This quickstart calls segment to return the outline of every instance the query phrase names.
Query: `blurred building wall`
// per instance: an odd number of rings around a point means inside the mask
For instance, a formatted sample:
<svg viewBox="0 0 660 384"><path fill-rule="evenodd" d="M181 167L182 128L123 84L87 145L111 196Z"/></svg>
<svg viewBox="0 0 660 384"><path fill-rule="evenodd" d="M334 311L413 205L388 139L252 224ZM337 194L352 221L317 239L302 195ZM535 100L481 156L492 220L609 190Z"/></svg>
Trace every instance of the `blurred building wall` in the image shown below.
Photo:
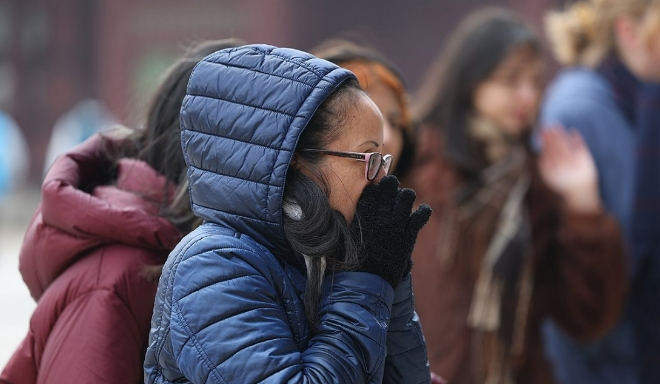
<svg viewBox="0 0 660 384"><path fill-rule="evenodd" d="M324 39L340 36L349 37L377 48L400 67L412 90L418 86L429 65L437 55L446 36L469 11L485 5L508 6L520 12L540 33L542 15L545 10L560 7L566 0L345 0L323 1L288 0L225 0L219 1L133 0L0 0L0 109L10 112L24 132L30 146L33 168L31 172L33 183L39 182L47 143L55 120L83 99L98 99L105 103L119 120L129 124L136 124L160 73L183 51L183 47L195 40L234 37L249 41L309 50Z"/></svg>

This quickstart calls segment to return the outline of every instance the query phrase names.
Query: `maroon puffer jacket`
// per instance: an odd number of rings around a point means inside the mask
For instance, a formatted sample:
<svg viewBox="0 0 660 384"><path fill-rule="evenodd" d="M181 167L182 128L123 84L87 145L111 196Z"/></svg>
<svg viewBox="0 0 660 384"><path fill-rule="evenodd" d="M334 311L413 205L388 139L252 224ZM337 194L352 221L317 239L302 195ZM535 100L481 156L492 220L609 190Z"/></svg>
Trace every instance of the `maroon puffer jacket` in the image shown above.
<svg viewBox="0 0 660 384"><path fill-rule="evenodd" d="M162 264L181 236L171 223L158 215L159 207L165 196L172 196L173 189L165 193L166 180L144 162L126 159L119 160L116 185L97 186L89 193L81 189L90 184L100 168L108 165L100 150L101 138L97 135L57 160L48 173L42 187L42 201L26 232L20 255L20 271L33 297L38 303L30 322L29 332L0 376L0 383L142 383L142 363L147 344L151 317L157 284L148 281L143 274L146 265Z"/></svg>

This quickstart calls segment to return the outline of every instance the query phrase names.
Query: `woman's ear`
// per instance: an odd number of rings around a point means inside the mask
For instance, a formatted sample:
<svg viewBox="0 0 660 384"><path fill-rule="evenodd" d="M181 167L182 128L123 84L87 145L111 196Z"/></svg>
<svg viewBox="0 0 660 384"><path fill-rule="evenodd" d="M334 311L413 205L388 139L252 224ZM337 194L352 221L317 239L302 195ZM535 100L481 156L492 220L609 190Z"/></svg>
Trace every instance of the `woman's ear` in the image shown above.
<svg viewBox="0 0 660 384"><path fill-rule="evenodd" d="M297 168L295 169L300 169L299 164L299 162L298 153L294 152L292 159L290 163L290 166Z"/></svg>

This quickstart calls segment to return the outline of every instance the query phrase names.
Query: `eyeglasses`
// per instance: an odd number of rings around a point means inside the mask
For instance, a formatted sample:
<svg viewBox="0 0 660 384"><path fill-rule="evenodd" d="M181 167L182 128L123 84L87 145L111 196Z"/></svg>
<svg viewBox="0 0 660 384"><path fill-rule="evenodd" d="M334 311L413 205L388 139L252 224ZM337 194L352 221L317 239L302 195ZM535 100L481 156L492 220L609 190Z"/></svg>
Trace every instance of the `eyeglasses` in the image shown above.
<svg viewBox="0 0 660 384"><path fill-rule="evenodd" d="M334 151L317 149L301 149L302 152L309 152L323 154L332 156L343 157L365 162L365 177L370 181L374 180L378 174L382 167L387 175L388 174L392 161L392 155L388 154L384 155L378 152L365 153L347 152Z"/></svg>

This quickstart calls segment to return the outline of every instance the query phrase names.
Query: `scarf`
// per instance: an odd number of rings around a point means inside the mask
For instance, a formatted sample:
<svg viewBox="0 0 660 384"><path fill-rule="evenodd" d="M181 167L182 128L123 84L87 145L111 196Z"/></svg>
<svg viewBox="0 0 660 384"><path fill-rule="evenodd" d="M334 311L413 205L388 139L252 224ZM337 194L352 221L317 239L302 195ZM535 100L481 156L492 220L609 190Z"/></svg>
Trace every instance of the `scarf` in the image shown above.
<svg viewBox="0 0 660 384"><path fill-rule="evenodd" d="M530 184L530 177L526 169L527 161L526 151L520 140L507 136L496 126L484 119L473 118L470 122L470 133L472 138L480 142L483 146L489 165L477 175L478 183L464 183L456 192L456 205L446 210L443 240L438 255L442 261L454 263L454 258L470 256L455 254L459 236L488 239L485 252L476 263L472 262L470 269L476 269L476 276L467 323L472 330L472 345L471 356L474 382L493 384L507 384L515 382L517 368L522 364L527 323L533 284L531 228L524 200Z"/></svg>

